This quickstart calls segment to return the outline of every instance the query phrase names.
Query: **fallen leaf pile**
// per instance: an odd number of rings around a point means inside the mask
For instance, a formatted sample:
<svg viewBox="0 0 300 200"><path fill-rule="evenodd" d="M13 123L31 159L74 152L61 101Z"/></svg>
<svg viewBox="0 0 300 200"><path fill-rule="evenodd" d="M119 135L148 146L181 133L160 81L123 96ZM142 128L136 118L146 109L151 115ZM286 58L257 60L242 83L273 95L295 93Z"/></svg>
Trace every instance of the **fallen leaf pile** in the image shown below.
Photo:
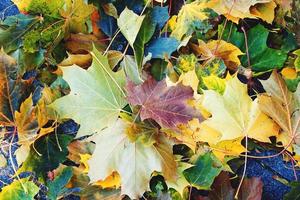
<svg viewBox="0 0 300 200"><path fill-rule="evenodd" d="M0 200L37 199L66 199L77 198L85 200L118 199L143 199L210 200L225 199L254 200L267 199L262 177L247 177L247 159L268 159L281 156L289 169L294 171L296 183L282 177L272 179L293 188L280 199L298 199L300 194L297 173L300 162L300 54L299 20L300 3L296 0L193 0L189 1L169 0L111 0L105 1L86 0L11 0L20 13L0 18L0 172ZM271 150L275 153L267 156L258 156L258 153ZM8 168L10 176L4 180L1 176Z"/></svg>

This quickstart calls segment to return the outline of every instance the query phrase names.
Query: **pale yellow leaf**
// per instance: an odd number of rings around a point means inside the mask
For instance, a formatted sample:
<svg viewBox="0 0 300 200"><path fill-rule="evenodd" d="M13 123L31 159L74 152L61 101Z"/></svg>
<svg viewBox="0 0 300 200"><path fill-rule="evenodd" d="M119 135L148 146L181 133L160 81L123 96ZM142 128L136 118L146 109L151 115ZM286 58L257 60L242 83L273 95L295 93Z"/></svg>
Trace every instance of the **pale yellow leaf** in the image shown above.
<svg viewBox="0 0 300 200"><path fill-rule="evenodd" d="M276 124L269 118L259 110L258 105L256 100L254 101L248 96L247 91L247 86L241 83L236 76L234 78L227 81L226 88L224 94L222 95L214 91L209 90L204 92L204 99L202 103L205 109L207 109L212 115L212 117L203 122L204 125L212 128L221 133L220 141L227 140L231 140L247 136L254 139L264 142L270 142L269 137L272 136L276 136L278 132L278 128Z"/></svg>

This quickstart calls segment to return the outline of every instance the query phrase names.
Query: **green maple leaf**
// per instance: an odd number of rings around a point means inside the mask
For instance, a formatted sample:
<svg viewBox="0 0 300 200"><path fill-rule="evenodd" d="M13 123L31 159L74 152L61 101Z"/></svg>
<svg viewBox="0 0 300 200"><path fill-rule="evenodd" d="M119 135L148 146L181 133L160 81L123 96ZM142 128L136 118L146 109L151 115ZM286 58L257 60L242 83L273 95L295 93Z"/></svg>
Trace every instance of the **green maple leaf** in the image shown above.
<svg viewBox="0 0 300 200"><path fill-rule="evenodd" d="M78 137L92 134L99 131L115 122L119 114L119 113L126 104L125 95L123 88L125 84L125 75L123 71L113 72L109 65L107 57L102 55L99 51L94 48L94 49L91 53L93 60L91 67L87 70L85 70L75 65L62 68L64 81L65 79L71 88L70 94L57 100L49 106L55 109L61 118L71 118L81 125L77 135Z"/></svg>

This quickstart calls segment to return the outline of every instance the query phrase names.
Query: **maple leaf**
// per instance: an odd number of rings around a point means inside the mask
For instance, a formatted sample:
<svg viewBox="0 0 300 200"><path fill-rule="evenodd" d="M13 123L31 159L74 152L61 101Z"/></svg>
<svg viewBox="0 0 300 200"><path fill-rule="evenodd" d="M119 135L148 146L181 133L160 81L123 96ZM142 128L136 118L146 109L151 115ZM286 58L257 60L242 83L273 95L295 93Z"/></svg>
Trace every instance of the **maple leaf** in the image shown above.
<svg viewBox="0 0 300 200"><path fill-rule="evenodd" d="M93 5L91 4L86 4L85 1L81 0L65 0L65 8L61 10L60 11L61 16L65 18L66 18L65 27L66 25L66 32L85 33L87 32L87 28L86 23L87 20L91 15L95 9Z"/></svg>
<svg viewBox="0 0 300 200"><path fill-rule="evenodd" d="M180 123L185 123L193 118L199 118L201 121L201 116L195 109L190 106L188 106L187 101L193 99L193 92L192 88L178 84L175 86L167 87L165 80L163 80L158 82L151 77L149 77L145 82L140 85L136 85L130 81L127 82L126 91L127 89L127 98L129 102L133 105L140 105L140 115L142 120L152 118L162 126L174 128Z"/></svg>
<svg viewBox="0 0 300 200"><path fill-rule="evenodd" d="M263 112L269 116L281 127L282 131L278 136L278 140L282 142L284 146L285 145L289 145L292 143L300 144L300 139L299 135L300 129L300 88L299 84L295 93L290 92L281 76L275 71L274 71L269 79L265 81L261 81L265 90L266 90L267 94L263 94L259 95L258 100L260 108Z"/></svg>
<svg viewBox="0 0 300 200"><path fill-rule="evenodd" d="M91 67L85 70L75 65L61 68L63 72L63 78L66 80L70 87L71 91L68 95L58 99L49 106L58 112L60 118L71 118L81 125L76 137L92 134L114 123L123 107L126 105L125 95L122 87L125 85L125 75L123 71L113 72L109 65L107 57L102 55L98 50L94 49L91 53L93 59ZM91 119L93 120L87 120L87 117Z"/></svg>
<svg viewBox="0 0 300 200"><path fill-rule="evenodd" d="M96 143L96 148L91 158L88 162L90 167L89 176L92 182L99 180L103 180L114 171L117 171L121 177L121 193L126 194L131 198L139 198L149 187L149 182L152 174L155 170L159 172L163 170L164 160L163 162L164 156L155 144L151 145L145 145L138 141L134 142L131 142L126 133L126 123L122 119L118 119L113 126L109 127L101 132L92 136L91 140Z"/></svg>
<svg viewBox="0 0 300 200"><path fill-rule="evenodd" d="M223 0L213 0L209 2L207 6L212 9L219 14L223 15L228 19L232 21L237 24L239 24L238 23L240 19L249 18L260 18L265 21L271 24L274 18L274 10L276 6L276 3L272 0L248 0L250 1L240 0L231 1Z"/></svg>
<svg viewBox="0 0 300 200"><path fill-rule="evenodd" d="M220 140L222 134L214 129L205 125L200 123L197 119L193 119L186 124L179 126L180 130L180 134L176 133L173 133L169 131L167 133L172 137L176 138L180 142L190 147L194 152L196 149L197 142L207 142L211 150L218 159L223 162L224 161L226 162L225 156L239 156L241 153L246 151L246 150L241 143L243 137L238 138L231 140Z"/></svg>
<svg viewBox="0 0 300 200"><path fill-rule="evenodd" d="M202 125L209 127L221 133L219 141L236 139L240 137L245 137L246 135L251 138L264 142L270 142L269 137L277 135L278 129L277 125L269 118L259 110L257 100L253 101L250 98L247 93L247 86L241 83L236 76L228 81L227 80L226 88L222 96L214 91L209 90L204 92L204 99L202 103L203 107L212 114L212 117L203 122Z"/></svg>
<svg viewBox="0 0 300 200"><path fill-rule="evenodd" d="M184 35L188 34L190 27L195 20L204 20L208 18L208 14L204 11L207 7L205 2L202 2L196 1L191 3L183 5L181 9L178 14L176 24L173 31L172 30L171 36L176 38L176 39L180 40L182 39Z"/></svg>
<svg viewBox="0 0 300 200"><path fill-rule="evenodd" d="M207 43L206 43L201 40L198 41L199 45L192 45L193 50L195 51L197 55L201 55L201 59L205 61L204 65L206 65L211 62L216 58L218 58L222 59L227 67L228 68L232 70L236 70L237 66L241 65L241 63L238 57L238 56L243 55L243 54L239 48L234 45L223 40L211 40Z"/></svg>

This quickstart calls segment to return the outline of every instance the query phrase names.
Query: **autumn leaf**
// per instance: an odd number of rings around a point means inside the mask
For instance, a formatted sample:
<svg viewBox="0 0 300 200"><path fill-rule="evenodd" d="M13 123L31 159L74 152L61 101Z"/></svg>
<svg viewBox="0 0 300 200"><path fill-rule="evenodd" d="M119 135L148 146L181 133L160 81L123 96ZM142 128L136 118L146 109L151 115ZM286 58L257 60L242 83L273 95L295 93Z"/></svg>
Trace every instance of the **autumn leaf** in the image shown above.
<svg viewBox="0 0 300 200"><path fill-rule="evenodd" d="M23 12L25 11L26 13L26 9L31 2L33 0L12 0L13 3L18 7L19 11Z"/></svg>
<svg viewBox="0 0 300 200"><path fill-rule="evenodd" d="M183 173L184 171L185 170L193 166L192 164L185 162L180 162L178 163L177 172L177 176L175 180L171 181L166 181L168 186L169 187L175 189L177 191L183 196L184 190L186 187L190 185L190 184L186 179Z"/></svg>
<svg viewBox="0 0 300 200"><path fill-rule="evenodd" d="M95 8L92 4L87 4L82 0L66 0L65 3L65 8L61 10L60 11L61 16L65 18L66 20L65 24L66 28L66 32L85 33L87 33L87 29L86 22L93 12Z"/></svg>
<svg viewBox="0 0 300 200"><path fill-rule="evenodd" d="M14 114L16 110L18 110L22 102L29 96L27 92L30 92L30 80L23 80L15 75L18 66L17 65L15 60L11 57L6 54L0 49L0 86L2 89L0 92L1 96L0 97L0 124L7 126L14 126L15 124ZM14 98L14 101L11 99Z"/></svg>
<svg viewBox="0 0 300 200"><path fill-rule="evenodd" d="M218 0L213 0L208 3L208 7L212 8L215 11L219 14L223 15L228 19L232 21L237 24L239 24L238 23L240 19L249 18L260 18L265 21L271 24L274 18L274 10L276 6L276 3L272 0L251 0L247 1L239 0L234 1Z"/></svg>
<svg viewBox="0 0 300 200"><path fill-rule="evenodd" d="M195 159L194 166L191 167L185 170L183 173L188 182L193 186L197 187L199 189L210 189L211 186L215 177L219 176L218 175L222 170L222 164L215 158L213 154L212 154L208 152L202 155L195 155Z"/></svg>
<svg viewBox="0 0 300 200"><path fill-rule="evenodd" d="M55 134L51 134L40 138L35 142L35 145L30 147L30 151L28 156L22 165L18 170L18 173L33 171L35 172L37 177L41 180L46 180L46 173L53 170L59 166L59 164L65 161L68 154L67 146L71 141L74 137L67 135L60 135L57 139Z"/></svg>
<svg viewBox="0 0 300 200"><path fill-rule="evenodd" d="M211 62L216 58L218 58L222 59L227 67L228 68L232 70L236 70L239 65L241 65L241 63L238 57L238 56L243 55L243 54L240 49L232 44L227 42L223 40L211 40L207 43L204 42L200 40L198 41L199 45L194 45L192 46L197 55L201 56L201 60L205 61L204 65Z"/></svg>
<svg viewBox="0 0 300 200"><path fill-rule="evenodd" d="M148 44L146 49L145 50L145 54L147 55L151 54L151 57L154 58L163 58L167 57L169 58L173 52L177 49L179 45L179 41L173 37L160 37L158 38L153 40Z"/></svg>
<svg viewBox="0 0 300 200"><path fill-rule="evenodd" d="M23 178L25 179L16 180L12 183L2 188L2 190L0 193L0 199L6 200L13 199L31 200L35 198L33 197L38 193L39 189L39 188L36 184L29 180L29 178Z"/></svg>
<svg viewBox="0 0 300 200"><path fill-rule="evenodd" d="M128 138L125 131L126 127L126 123L119 118L114 125L93 136L91 140L96 143L96 148L91 159L89 161L90 170L89 172L89 176L92 182L99 180L103 180L114 171L117 171L121 177L121 193L127 195L132 198L138 198L149 188L148 182L150 181L151 175L154 171L162 172L163 168L163 157L158 149L154 145L146 146L139 142L131 142Z"/></svg>
<svg viewBox="0 0 300 200"><path fill-rule="evenodd" d="M196 69L194 69L187 72L183 73L180 75L178 80L177 83L181 83L182 85L191 87L193 89L194 93L194 97L196 100L200 98L198 94L198 89L199 81L198 77L196 73Z"/></svg>
<svg viewBox="0 0 300 200"><path fill-rule="evenodd" d="M243 137L232 140L225 140L221 141L216 144L214 144L214 142L209 143L209 145L212 150L212 151L217 158L221 161L224 162L229 161L225 159L226 156L233 157L237 157L242 153L247 151L247 149L242 145L242 141Z"/></svg>
<svg viewBox="0 0 300 200"><path fill-rule="evenodd" d="M107 177L103 180L98 180L98 181L94 183L94 185L98 185L102 187L103 188L119 188L121 185L121 180L120 176L117 172L113 172L112 174Z"/></svg>
<svg viewBox="0 0 300 200"><path fill-rule="evenodd" d="M278 136L278 140L282 142L284 146L286 145L290 145L294 143L298 145L300 144L299 136L298 135L300 128L300 111L299 113L300 103L299 90L300 86L299 85L295 93L290 92L281 76L274 70L271 76L268 80L262 82L263 86L267 93L259 95L258 100L259 105L261 110L266 114L272 118L280 127L282 131Z"/></svg>
<svg viewBox="0 0 300 200"><path fill-rule="evenodd" d="M20 108L20 112L16 111L15 113L16 125L18 128L19 140L24 141L28 140L29 138L26 137L34 137L38 130L39 130L39 126L37 120L36 112L34 111L35 107L33 106L32 95L31 95L21 104Z"/></svg>
<svg viewBox="0 0 300 200"><path fill-rule="evenodd" d="M297 198L298 183L287 184L294 170L295 179L300 165L300 95L300 52L299 47L300 3L296 0L191 0L187 1L165 0L125 0L1 0L0 7L0 61L0 191L0 200L30 199L61 199L75 196L83 200L98 199L115 200L120 199L197 200L251 200L268 199L272 196L289 199ZM269 160L284 161L286 168L271 167L276 177L270 181L256 173L261 162L251 162L259 153ZM286 193L286 187L272 188L273 180L291 186L291 191Z"/></svg>
<svg viewBox="0 0 300 200"><path fill-rule="evenodd" d="M247 136L256 140L264 142L270 142L269 137L277 135L278 129L276 125L273 121L260 111L258 105L257 100L253 101L250 98L247 93L247 89L246 85L242 84L236 76L228 81L227 80L226 88L223 95L218 94L214 91L209 90L204 92L204 99L202 103L205 109L211 113L212 117L203 122L201 126L206 126L211 128L221 133L220 139L215 141L231 140ZM209 135L209 132L205 133Z"/></svg>
<svg viewBox="0 0 300 200"><path fill-rule="evenodd" d="M299 199L299 188L300 186L299 182L294 181L288 184L291 186L291 189L284 197L285 200L295 200Z"/></svg>
<svg viewBox="0 0 300 200"><path fill-rule="evenodd" d="M38 131L42 128L43 124L39 127L37 116L37 109L34 105L33 107L32 95L31 95L21 104L20 108L20 112L16 111L15 114L15 120L17 129L18 137L18 144L22 146L15 151L16 156L17 164L21 165L28 155L30 150L30 145L33 143L37 136Z"/></svg>
<svg viewBox="0 0 300 200"><path fill-rule="evenodd" d="M55 200L61 196L61 195L64 191L65 187L72 177L73 171L71 167L66 167L64 168L56 174L56 176L53 181L47 181L48 191L48 195L49 199L54 200Z"/></svg>
<svg viewBox="0 0 300 200"><path fill-rule="evenodd" d="M93 59L91 67L87 70L85 70L75 65L68 67L61 68L63 72L63 78L67 81L70 86L71 90L70 94L61 98L56 100L50 107L56 110L61 118L71 118L81 125L76 137L92 134L114 123L123 107L126 105L125 96L123 89L125 82L125 75L123 71L113 72L109 65L107 57L102 55L98 50L94 49L91 53ZM87 116L92 120L87 120ZM75 80L74 77L78 77Z"/></svg>
<svg viewBox="0 0 300 200"><path fill-rule="evenodd" d="M243 182L240 193L239 192L238 198L241 200L250 200L248 199L255 200L260 200L262 197L263 187L263 183L261 179L262 178L255 177L253 177L249 179L245 179Z"/></svg>
<svg viewBox="0 0 300 200"><path fill-rule="evenodd" d="M68 57L62 61L62 62L57 65L60 66L69 66L76 65L86 69L87 68L91 65L92 60L92 56L89 54L72 54L68 53Z"/></svg>
<svg viewBox="0 0 300 200"><path fill-rule="evenodd" d="M176 39L180 41L183 37L185 35L187 36L192 33L189 33L190 27L194 21L199 20L204 20L208 18L208 14L204 11L207 7L205 2L193 1L195 2L184 4L178 14L175 27L171 34L171 36L176 38Z"/></svg>
<svg viewBox="0 0 300 200"><path fill-rule="evenodd" d="M132 48L133 47L134 49L134 43L141 27L145 16L139 16L132 11L127 8L125 8L120 15L117 21L120 30L124 36L128 41Z"/></svg>
<svg viewBox="0 0 300 200"><path fill-rule="evenodd" d="M287 53L295 47L288 45L286 49L282 47L277 49L268 47L268 38L270 34L270 31L262 25L258 24L247 32L247 42L249 57L245 54L241 56L241 60L242 66L247 67L251 67L252 70L258 72L264 72L269 70L278 69L282 68L287 58ZM230 30L229 26L225 28L224 33L222 38L227 40L239 48L245 53L246 53L246 43L244 34L238 31L236 26L234 24ZM220 32L223 28L221 26ZM249 65L250 60L250 66Z"/></svg>
<svg viewBox="0 0 300 200"><path fill-rule="evenodd" d="M229 174L228 173L223 171L216 177L212 186L212 190L209 194L209 199L214 200L230 200L234 199L234 190L231 185L230 180Z"/></svg>
<svg viewBox="0 0 300 200"><path fill-rule="evenodd" d="M144 83L140 85L136 85L129 80L126 87L127 93L127 98L129 102L133 105L140 105L140 115L142 120L151 118L158 122L162 126L173 128L175 128L178 123L185 123L193 118L197 118L201 119L200 114L194 109L190 106L188 106L187 101L193 99L193 90L189 87L183 86L181 83L175 86L167 87L165 80L160 81L158 82L151 77L149 77Z"/></svg>

